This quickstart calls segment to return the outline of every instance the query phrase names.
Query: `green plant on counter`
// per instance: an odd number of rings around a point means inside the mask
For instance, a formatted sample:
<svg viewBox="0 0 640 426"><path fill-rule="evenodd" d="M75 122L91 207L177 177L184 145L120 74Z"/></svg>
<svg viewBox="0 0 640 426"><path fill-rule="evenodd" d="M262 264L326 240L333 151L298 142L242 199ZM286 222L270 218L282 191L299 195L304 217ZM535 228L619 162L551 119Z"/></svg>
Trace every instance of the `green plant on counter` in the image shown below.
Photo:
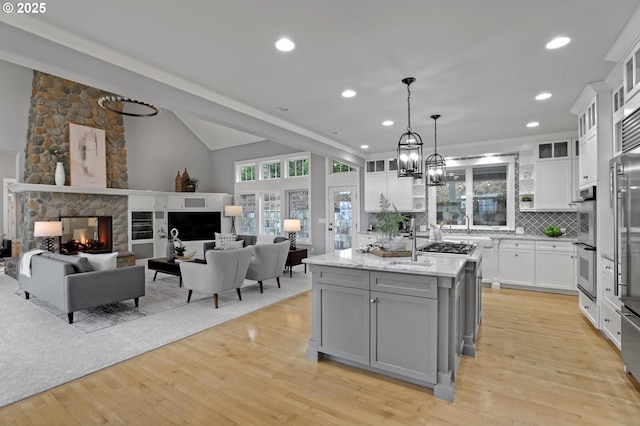
<svg viewBox="0 0 640 426"><path fill-rule="evenodd" d="M546 235L550 237L558 237L564 234L564 232L558 228L556 227L550 226L546 228L544 232L545 234Z"/></svg>
<svg viewBox="0 0 640 426"><path fill-rule="evenodd" d="M403 215L397 211L396 207L390 203L388 199L381 193L379 202L380 212L376 214L376 230L386 238L390 240L400 235L400 230L399 225L404 219Z"/></svg>
<svg viewBox="0 0 640 426"><path fill-rule="evenodd" d="M524 202L531 202L532 200L533 199L529 196L523 196L522 198L521 196L521 201Z"/></svg>

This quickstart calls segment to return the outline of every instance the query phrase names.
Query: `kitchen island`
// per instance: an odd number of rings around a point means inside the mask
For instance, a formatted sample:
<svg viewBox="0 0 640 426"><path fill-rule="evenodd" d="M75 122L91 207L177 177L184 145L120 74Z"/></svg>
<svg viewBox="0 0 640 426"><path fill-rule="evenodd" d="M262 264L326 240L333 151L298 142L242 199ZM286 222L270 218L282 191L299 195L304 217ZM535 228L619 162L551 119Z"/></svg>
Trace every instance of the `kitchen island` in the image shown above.
<svg viewBox="0 0 640 426"><path fill-rule="evenodd" d="M315 361L326 358L431 388L437 398L453 401L455 393L455 378L461 355L475 356L475 346L481 315L481 250L476 250L469 256L448 255L419 256L418 261L411 261L409 257L383 258L367 253L357 253L351 249L304 259L312 273L313 309L312 335L307 351L307 359Z"/></svg>

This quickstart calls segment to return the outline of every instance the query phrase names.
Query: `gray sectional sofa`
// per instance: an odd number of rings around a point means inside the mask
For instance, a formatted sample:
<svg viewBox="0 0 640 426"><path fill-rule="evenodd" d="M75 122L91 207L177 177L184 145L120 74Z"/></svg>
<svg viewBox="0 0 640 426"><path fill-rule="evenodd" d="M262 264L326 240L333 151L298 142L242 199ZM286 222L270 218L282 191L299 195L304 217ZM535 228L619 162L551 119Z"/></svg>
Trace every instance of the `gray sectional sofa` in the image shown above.
<svg viewBox="0 0 640 426"><path fill-rule="evenodd" d="M68 314L69 324L73 323L73 312L81 310L96 307L129 299L134 299L136 308L140 297L145 295L145 267L141 265L113 269L93 271L86 259L75 256L53 255L46 252L41 255L36 255L31 258L31 277L19 273L19 284L28 300L31 294L49 303Z"/></svg>

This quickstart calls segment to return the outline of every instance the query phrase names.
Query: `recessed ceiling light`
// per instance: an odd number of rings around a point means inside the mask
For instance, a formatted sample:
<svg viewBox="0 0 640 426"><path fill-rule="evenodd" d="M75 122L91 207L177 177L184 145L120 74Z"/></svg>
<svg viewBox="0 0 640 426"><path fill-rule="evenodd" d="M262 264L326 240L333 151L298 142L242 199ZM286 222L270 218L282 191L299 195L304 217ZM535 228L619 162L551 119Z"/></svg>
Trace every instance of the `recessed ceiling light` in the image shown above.
<svg viewBox="0 0 640 426"><path fill-rule="evenodd" d="M276 48L281 51L286 52L292 51L295 47L295 45L290 39L286 38L280 38L275 44Z"/></svg>
<svg viewBox="0 0 640 426"><path fill-rule="evenodd" d="M526 127L533 128L539 126L540 123L538 122L532 121L534 122L531 122L527 123Z"/></svg>
<svg viewBox="0 0 640 426"><path fill-rule="evenodd" d="M544 92L539 94L534 98L537 100L545 100L553 96L551 95L553 94L546 92Z"/></svg>
<svg viewBox="0 0 640 426"><path fill-rule="evenodd" d="M390 120L387 120L382 123L384 127L385 126L390 126L394 124L394 122Z"/></svg>
<svg viewBox="0 0 640 426"><path fill-rule="evenodd" d="M369 147L369 145L363 144L365 145L361 145L360 148L363 149L368 149Z"/></svg>
<svg viewBox="0 0 640 426"><path fill-rule="evenodd" d="M564 46L568 44L571 40L571 38L566 36L561 36L555 38L546 44L546 48L549 49L556 49Z"/></svg>
<svg viewBox="0 0 640 426"><path fill-rule="evenodd" d="M346 98L350 98L355 96L356 94L356 92L355 91L351 89L347 89L342 92L342 96Z"/></svg>

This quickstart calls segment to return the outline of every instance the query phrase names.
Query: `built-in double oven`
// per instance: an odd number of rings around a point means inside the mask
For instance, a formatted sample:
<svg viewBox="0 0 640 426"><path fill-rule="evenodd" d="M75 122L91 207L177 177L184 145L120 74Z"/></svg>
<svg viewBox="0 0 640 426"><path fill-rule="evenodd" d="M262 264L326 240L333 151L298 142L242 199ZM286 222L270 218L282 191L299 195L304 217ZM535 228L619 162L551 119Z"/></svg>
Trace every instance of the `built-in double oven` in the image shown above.
<svg viewBox="0 0 640 426"><path fill-rule="evenodd" d="M579 200L577 210L577 224L578 232L576 245L577 263L577 283L578 289L591 299L595 301L597 284L596 275L597 268L596 261L596 186L579 191Z"/></svg>

